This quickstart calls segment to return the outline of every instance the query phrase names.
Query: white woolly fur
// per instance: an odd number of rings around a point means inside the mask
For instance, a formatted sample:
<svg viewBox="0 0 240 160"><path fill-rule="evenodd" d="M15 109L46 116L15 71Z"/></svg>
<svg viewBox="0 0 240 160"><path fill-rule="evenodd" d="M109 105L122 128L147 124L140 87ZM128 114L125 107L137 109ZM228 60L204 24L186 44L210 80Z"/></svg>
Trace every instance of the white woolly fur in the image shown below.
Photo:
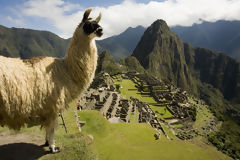
<svg viewBox="0 0 240 160"><path fill-rule="evenodd" d="M37 119L40 124L47 127L58 115L58 113L68 108L68 103L75 98L89 86L93 79L97 63L97 51L95 43L92 36L88 36L83 33L82 25L80 24L76 29L67 51L66 56L62 59L47 57L39 57L27 60L22 60L18 58L8 58L0 56L0 125L6 125L11 128L16 129L20 129L25 123L29 124Z"/></svg>

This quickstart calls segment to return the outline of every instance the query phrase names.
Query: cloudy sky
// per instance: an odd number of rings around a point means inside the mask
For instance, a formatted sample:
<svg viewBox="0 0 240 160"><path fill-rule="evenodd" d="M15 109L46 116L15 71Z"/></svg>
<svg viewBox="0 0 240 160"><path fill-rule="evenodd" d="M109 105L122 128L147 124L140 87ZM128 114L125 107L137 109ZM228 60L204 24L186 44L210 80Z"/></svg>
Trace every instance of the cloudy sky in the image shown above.
<svg viewBox="0 0 240 160"><path fill-rule="evenodd" d="M146 27L150 25L154 21L158 19L163 19L171 26L180 25L185 26L189 26L195 23L200 23L204 20L213 22L219 20L240 20L240 0L0 0L0 24L9 27L13 27L28 28L40 30L48 30L58 35L63 38L67 38L71 37L74 30L77 25L81 20L84 12L89 7L94 8L90 16L95 17L102 11L102 20L99 22L104 29L104 36L105 38L110 36L119 34L129 27L135 27L139 25Z"/></svg>

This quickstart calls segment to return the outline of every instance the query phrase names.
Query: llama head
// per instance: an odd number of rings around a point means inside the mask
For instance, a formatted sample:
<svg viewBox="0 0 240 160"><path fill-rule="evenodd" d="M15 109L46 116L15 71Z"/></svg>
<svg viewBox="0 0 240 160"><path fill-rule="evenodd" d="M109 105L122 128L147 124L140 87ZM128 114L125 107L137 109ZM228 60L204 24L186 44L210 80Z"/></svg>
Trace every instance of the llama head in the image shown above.
<svg viewBox="0 0 240 160"><path fill-rule="evenodd" d="M102 27L98 24L101 18L101 12L99 15L96 19L89 18L89 15L92 10L91 8L86 10L83 16L83 18L79 26L79 27L83 29L83 31L88 37L92 38L97 37L101 37L103 33L102 31L103 31Z"/></svg>

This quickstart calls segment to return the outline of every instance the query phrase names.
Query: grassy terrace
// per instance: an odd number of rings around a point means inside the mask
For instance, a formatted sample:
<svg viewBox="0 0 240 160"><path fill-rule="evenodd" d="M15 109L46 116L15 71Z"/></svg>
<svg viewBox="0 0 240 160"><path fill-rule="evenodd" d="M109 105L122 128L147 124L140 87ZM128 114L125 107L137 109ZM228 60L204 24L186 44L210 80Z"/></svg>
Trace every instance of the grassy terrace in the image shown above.
<svg viewBox="0 0 240 160"><path fill-rule="evenodd" d="M124 79L120 81L115 81L115 84L119 84L121 86L120 91L123 97L127 99L130 99L130 97L133 97L138 99L144 102L151 103L156 103L156 102L151 96L147 95L141 95L141 94L137 89L135 86L135 83L130 80L126 79ZM136 90L131 90L131 89L135 89Z"/></svg>
<svg viewBox="0 0 240 160"><path fill-rule="evenodd" d="M130 123L138 123L139 114L137 109L136 111L135 109L135 113L131 113L130 118Z"/></svg>
<svg viewBox="0 0 240 160"><path fill-rule="evenodd" d="M135 86L135 83L130 80L126 79L122 79L121 81L119 76L118 79L119 80L115 80L115 84L119 84L121 86L120 91L123 97L127 99L130 99L130 97L133 97L138 99L144 102L149 103L158 103L149 95L142 95L141 92L139 92ZM157 111L156 115L157 113L158 118L162 119L172 117L173 115L163 106L159 107L159 106L150 105L153 111ZM147 93L149 92L145 92L143 93ZM131 90L134 89L136 90Z"/></svg>
<svg viewBox="0 0 240 160"><path fill-rule="evenodd" d="M162 160L203 160L225 160L230 159L224 155L213 147L203 144L199 141L195 142L195 144L191 144L188 142L175 139L173 140L167 140L163 135L159 140L155 140L154 136L155 130L148 125L143 123L126 123L112 124L107 121L98 111L79 111L80 120L86 121L86 125L82 127L83 133L93 135L98 154L100 160Z"/></svg>
<svg viewBox="0 0 240 160"><path fill-rule="evenodd" d="M164 118L168 118L173 116L167 109L166 107L162 107L151 105L150 106L154 112L155 112L158 117L159 118L163 119Z"/></svg>
<svg viewBox="0 0 240 160"><path fill-rule="evenodd" d="M211 112L206 105L197 104L201 107L197 109L197 113L196 120L193 125L193 127L199 130L201 132L199 133L203 133L205 132L201 129L204 127L205 127L206 123L210 123L208 122L213 118L214 118L213 112L212 114ZM196 105L196 103L193 99L189 98L189 102ZM218 123L217 126L217 128L220 128L221 124L222 123Z"/></svg>
<svg viewBox="0 0 240 160"><path fill-rule="evenodd" d="M158 103L149 95L145 95L147 94L142 95L137 89L134 82L128 79L120 79L122 78L118 76L116 80L115 78L115 84L119 84L121 86L120 89L121 94L124 98L129 99L132 97L136 98L144 102L149 103ZM150 105L151 109L155 112L159 119L162 119L172 117L172 114L163 106L159 107L159 106ZM167 135L171 138L175 138L174 134L169 130L167 126L163 127L163 128ZM132 114L130 117L130 123L133 118L135 122L136 122L136 118L134 119ZM143 92L146 93L148 92ZM157 110L157 114L156 112Z"/></svg>

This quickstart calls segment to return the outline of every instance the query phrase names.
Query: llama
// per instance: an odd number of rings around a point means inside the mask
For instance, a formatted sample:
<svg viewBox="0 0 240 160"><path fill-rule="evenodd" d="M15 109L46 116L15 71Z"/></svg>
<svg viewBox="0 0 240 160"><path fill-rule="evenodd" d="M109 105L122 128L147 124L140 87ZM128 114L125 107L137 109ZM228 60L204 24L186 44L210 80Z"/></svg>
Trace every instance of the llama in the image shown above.
<svg viewBox="0 0 240 160"><path fill-rule="evenodd" d="M101 12L95 20L88 17L92 9L87 9L84 14L81 22L76 28L68 48L66 56L61 59L50 57L37 57L30 59L22 60L18 58L8 58L0 56L0 125L3 126L5 125L12 129L19 129L26 124L30 124L34 121L36 121L46 129L46 142L52 153L59 152L59 148L55 147L54 136L54 132L57 126L58 114L68 108L68 103L75 98L81 93L88 88L94 77L97 61L97 51L94 38L103 36L102 28L98 23L101 18Z"/></svg>

